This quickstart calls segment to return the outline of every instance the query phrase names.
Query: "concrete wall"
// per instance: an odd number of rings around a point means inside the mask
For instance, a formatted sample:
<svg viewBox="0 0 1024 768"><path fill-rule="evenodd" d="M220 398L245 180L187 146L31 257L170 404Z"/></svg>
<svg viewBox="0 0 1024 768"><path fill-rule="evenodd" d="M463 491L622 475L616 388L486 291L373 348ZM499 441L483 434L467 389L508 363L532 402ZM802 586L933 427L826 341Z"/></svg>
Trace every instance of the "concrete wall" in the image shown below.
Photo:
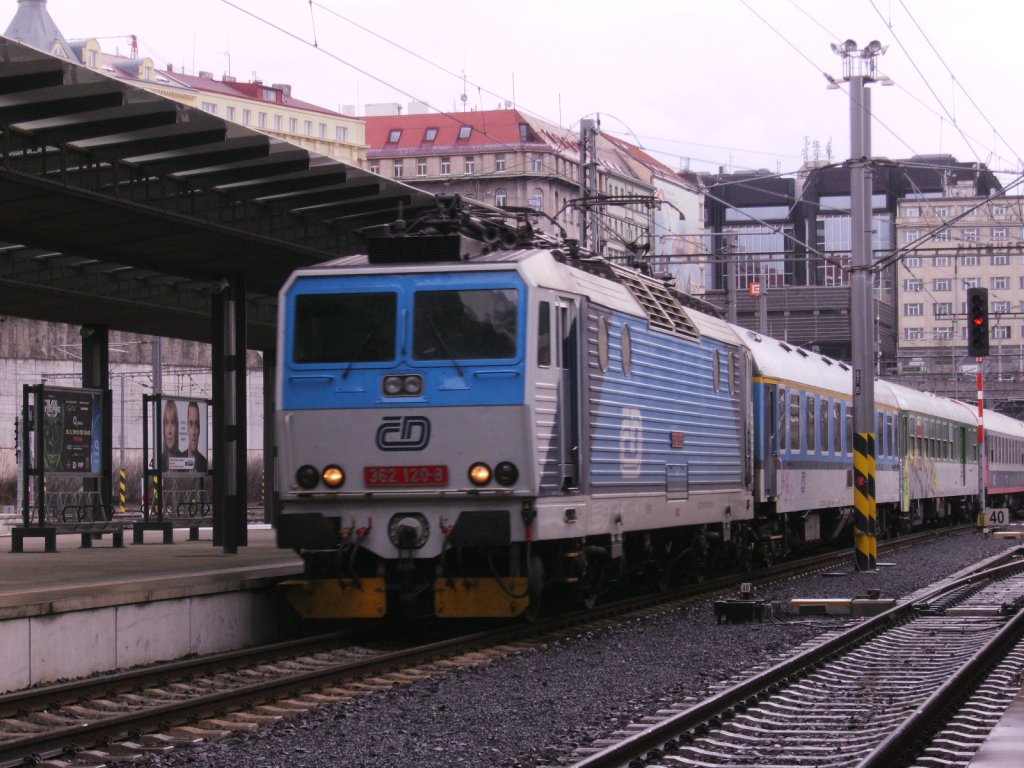
<svg viewBox="0 0 1024 768"><path fill-rule="evenodd" d="M0 622L0 646L4 651L4 664L0 666L0 692L16 690L31 686L195 655L207 655L277 641L281 636L280 608L274 590L268 589L191 597L10 620Z"/></svg>

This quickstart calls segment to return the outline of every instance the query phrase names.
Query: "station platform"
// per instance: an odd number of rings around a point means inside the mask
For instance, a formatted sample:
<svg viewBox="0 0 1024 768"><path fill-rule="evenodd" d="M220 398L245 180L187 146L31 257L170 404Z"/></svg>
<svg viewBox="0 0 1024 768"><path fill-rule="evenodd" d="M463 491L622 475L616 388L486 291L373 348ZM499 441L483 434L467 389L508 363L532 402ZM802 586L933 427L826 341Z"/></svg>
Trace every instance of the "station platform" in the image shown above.
<svg viewBox="0 0 1024 768"><path fill-rule="evenodd" d="M144 543L114 548L108 536L82 549L78 534L61 535L57 552L45 552L43 539L26 539L23 552L11 553L10 538L0 538L0 647L4 647L5 663L0 669L0 692L101 672L194 655L216 653L280 639L294 631L296 621L274 587L280 580L302 574L302 560L293 552L276 548L275 532L266 524L250 525L247 546L239 547L237 554L225 554L222 548L213 546L211 529L201 529L199 541L190 541L188 529L176 530L172 544L164 544L159 531L146 536Z"/></svg>
<svg viewBox="0 0 1024 768"><path fill-rule="evenodd" d="M968 768L1018 768L1024 764L1024 693L1022 689L968 765Z"/></svg>

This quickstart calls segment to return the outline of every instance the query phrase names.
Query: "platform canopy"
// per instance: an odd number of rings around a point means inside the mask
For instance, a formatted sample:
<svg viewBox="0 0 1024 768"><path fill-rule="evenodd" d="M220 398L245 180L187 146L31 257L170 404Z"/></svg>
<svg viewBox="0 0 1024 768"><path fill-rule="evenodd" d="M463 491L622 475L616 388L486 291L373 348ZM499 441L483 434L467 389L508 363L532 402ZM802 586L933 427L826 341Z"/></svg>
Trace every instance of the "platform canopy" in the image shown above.
<svg viewBox="0 0 1024 768"><path fill-rule="evenodd" d="M0 314L209 342L211 295L231 276L245 276L249 347L269 350L274 344L276 292L293 269L363 251L368 231L436 207L435 196L296 146L4 38L0 41Z"/></svg>

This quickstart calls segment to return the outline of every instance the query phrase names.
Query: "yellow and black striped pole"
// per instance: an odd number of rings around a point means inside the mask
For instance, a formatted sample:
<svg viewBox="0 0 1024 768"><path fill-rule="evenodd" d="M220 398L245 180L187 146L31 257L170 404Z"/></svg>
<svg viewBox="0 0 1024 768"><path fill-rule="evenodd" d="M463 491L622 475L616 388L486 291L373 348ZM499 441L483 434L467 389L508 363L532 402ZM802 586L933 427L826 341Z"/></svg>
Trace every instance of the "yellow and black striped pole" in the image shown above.
<svg viewBox="0 0 1024 768"><path fill-rule="evenodd" d="M120 467L119 472L119 512L121 515L125 515L127 510L126 505L126 473L124 469Z"/></svg>
<svg viewBox="0 0 1024 768"><path fill-rule="evenodd" d="M875 469L874 448L875 434L870 433L854 433L854 529L856 569L860 571L876 570L877 560L877 516L875 496Z"/></svg>

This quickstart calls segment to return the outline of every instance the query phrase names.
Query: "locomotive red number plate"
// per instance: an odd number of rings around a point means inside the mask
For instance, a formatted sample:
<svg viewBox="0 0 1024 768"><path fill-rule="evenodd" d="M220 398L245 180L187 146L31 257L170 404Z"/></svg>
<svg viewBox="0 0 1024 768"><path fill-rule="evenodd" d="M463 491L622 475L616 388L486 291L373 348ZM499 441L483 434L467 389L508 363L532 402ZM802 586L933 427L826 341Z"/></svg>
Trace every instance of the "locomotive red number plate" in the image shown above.
<svg viewBox="0 0 1024 768"><path fill-rule="evenodd" d="M408 486L419 485L446 485L448 481L448 467L443 465L423 466L373 466L364 468L364 482L367 487Z"/></svg>

